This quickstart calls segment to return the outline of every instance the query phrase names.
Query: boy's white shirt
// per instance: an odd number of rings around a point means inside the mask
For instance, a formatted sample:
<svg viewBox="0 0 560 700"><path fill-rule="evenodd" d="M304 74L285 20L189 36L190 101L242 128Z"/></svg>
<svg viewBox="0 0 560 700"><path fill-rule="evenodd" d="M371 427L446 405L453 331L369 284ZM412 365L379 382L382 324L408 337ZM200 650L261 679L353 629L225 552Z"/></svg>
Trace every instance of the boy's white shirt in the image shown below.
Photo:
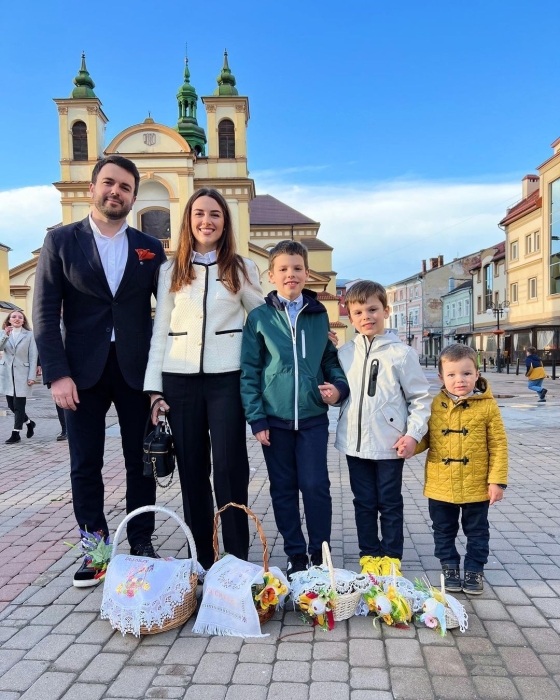
<svg viewBox="0 0 560 700"><path fill-rule="evenodd" d="M366 336L358 335L338 350L339 360L346 374L350 389L350 395L341 408L337 429L335 447L345 454L365 459L399 459L393 446L402 435L407 435L419 442L427 431L431 404L429 386L415 351L390 332L374 337L366 360L366 353L370 343ZM367 393L371 362L375 358L379 363L375 396L371 397ZM363 385L363 392L361 421L359 421L360 400ZM361 426L361 441L358 449L358 422Z"/></svg>

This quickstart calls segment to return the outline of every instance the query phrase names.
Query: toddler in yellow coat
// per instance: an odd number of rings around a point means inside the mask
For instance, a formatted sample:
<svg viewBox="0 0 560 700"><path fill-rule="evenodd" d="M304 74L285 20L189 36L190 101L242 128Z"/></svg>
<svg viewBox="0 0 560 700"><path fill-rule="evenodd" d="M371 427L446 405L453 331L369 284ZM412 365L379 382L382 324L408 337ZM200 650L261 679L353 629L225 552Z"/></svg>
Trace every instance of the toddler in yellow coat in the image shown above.
<svg viewBox="0 0 560 700"><path fill-rule="evenodd" d="M478 374L476 350L464 345L457 344L444 348L439 359L439 377L445 386L433 400L428 432L416 449L416 454L429 449L426 461L424 494L429 500L429 509L434 535L435 555L441 562L447 592L463 591L474 596L483 592L483 570L489 554L489 533L488 512L489 506L501 500L507 485L508 462L506 434L499 409L486 380ZM460 557L455 543L459 528L459 518L467 540L463 582L460 576Z"/></svg>

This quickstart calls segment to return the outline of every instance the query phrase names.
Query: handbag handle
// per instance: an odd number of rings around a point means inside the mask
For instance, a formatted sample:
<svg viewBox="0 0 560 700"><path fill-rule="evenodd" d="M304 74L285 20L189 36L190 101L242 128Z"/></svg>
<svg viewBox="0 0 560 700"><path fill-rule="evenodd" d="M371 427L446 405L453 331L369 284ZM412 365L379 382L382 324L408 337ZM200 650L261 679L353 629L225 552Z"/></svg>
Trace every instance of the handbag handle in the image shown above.
<svg viewBox="0 0 560 700"><path fill-rule="evenodd" d="M326 566L328 568L331 586L332 591L336 594L336 585L331 555L329 546L327 542L322 542L322 548L323 566Z"/></svg>
<svg viewBox="0 0 560 700"><path fill-rule="evenodd" d="M192 570L196 571L198 567L197 552L196 546L191 531L184 521L174 512L166 508L153 505L148 505L139 508L126 515L126 516L119 525L114 536L111 555L111 560L116 556L119 539L126 524L134 517L141 514L151 512L160 512L176 520L181 527L186 537L189 547L194 566Z"/></svg>
<svg viewBox="0 0 560 700"><path fill-rule="evenodd" d="M165 397L161 396L155 399L151 405L146 424L144 434L144 441L149 434L150 428L153 424L151 418L154 407ZM167 413L165 413L162 422L167 422ZM159 424L160 420L158 420L158 424L155 427Z"/></svg>
<svg viewBox="0 0 560 700"><path fill-rule="evenodd" d="M218 562L219 556L218 531L218 524L221 513L230 507L238 508L244 511L254 522L262 544L263 546L263 567L265 572L269 571L268 563L269 557L267 540L261 525L257 517L247 506L231 502L230 502L218 510L214 517L213 543L214 553L214 562Z"/></svg>

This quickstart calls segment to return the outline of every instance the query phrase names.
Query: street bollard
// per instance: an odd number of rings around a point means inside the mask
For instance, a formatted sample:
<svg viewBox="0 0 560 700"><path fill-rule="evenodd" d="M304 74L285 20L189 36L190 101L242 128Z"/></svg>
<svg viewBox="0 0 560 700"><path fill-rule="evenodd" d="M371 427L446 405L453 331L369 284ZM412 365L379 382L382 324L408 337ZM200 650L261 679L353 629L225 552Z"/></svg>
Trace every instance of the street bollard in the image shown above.
<svg viewBox="0 0 560 700"><path fill-rule="evenodd" d="M437 368L437 359L434 355L434 368Z"/></svg>
<svg viewBox="0 0 560 700"><path fill-rule="evenodd" d="M556 380L556 360L554 357L552 360L552 374L551 376L552 380Z"/></svg>
<svg viewBox="0 0 560 700"><path fill-rule="evenodd" d="M425 360L425 367L427 370L428 366L428 358L426 355Z"/></svg>
<svg viewBox="0 0 560 700"><path fill-rule="evenodd" d="M486 358L484 358L483 365L483 370L486 374L487 368L487 363Z"/></svg>
<svg viewBox="0 0 560 700"><path fill-rule="evenodd" d="M509 358L506 358L506 373L509 374L510 372L510 365Z"/></svg>

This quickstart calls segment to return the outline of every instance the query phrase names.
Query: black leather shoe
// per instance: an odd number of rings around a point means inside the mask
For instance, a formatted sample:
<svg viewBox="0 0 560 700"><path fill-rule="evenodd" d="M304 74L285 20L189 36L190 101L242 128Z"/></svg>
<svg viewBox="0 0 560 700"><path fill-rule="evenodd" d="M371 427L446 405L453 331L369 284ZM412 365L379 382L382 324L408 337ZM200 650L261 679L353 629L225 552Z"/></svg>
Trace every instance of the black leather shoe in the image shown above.
<svg viewBox="0 0 560 700"><path fill-rule="evenodd" d="M29 438L33 437L36 424L34 421L30 420L27 424L27 430L26 437Z"/></svg>
<svg viewBox="0 0 560 700"><path fill-rule="evenodd" d="M461 583L460 573L459 569L450 568L449 566L444 564L442 567L442 572L444 576L444 582L445 590L451 593L455 592L459 592L463 591Z"/></svg>
<svg viewBox="0 0 560 700"><path fill-rule="evenodd" d="M295 573L307 570L309 566L309 560L307 554L297 554L292 556L288 559L286 573L287 578L290 582L292 577Z"/></svg>
<svg viewBox="0 0 560 700"><path fill-rule="evenodd" d="M63 431L56 437L56 441L66 441L67 439L67 433L64 431Z"/></svg>
<svg viewBox="0 0 560 700"><path fill-rule="evenodd" d="M74 587L83 588L95 586L99 584L102 579L98 578L96 579L97 570L91 566L91 558L87 555L82 562L81 567L74 573L73 582Z"/></svg>
<svg viewBox="0 0 560 700"><path fill-rule="evenodd" d="M475 572L465 571L463 584L462 589L464 593L471 595L478 595L482 594L484 588L483 583L483 572Z"/></svg>
<svg viewBox="0 0 560 700"><path fill-rule="evenodd" d="M315 552L310 555L311 565L314 566L321 566L323 562L323 557L322 552Z"/></svg>
<svg viewBox="0 0 560 700"><path fill-rule="evenodd" d="M18 431L12 431L12 434L10 438L5 441L5 444L13 444L17 443L21 441L20 432Z"/></svg>
<svg viewBox="0 0 560 700"><path fill-rule="evenodd" d="M130 550L131 555L136 556L154 558L160 558L158 554L155 551L151 542L141 544L132 546Z"/></svg>

